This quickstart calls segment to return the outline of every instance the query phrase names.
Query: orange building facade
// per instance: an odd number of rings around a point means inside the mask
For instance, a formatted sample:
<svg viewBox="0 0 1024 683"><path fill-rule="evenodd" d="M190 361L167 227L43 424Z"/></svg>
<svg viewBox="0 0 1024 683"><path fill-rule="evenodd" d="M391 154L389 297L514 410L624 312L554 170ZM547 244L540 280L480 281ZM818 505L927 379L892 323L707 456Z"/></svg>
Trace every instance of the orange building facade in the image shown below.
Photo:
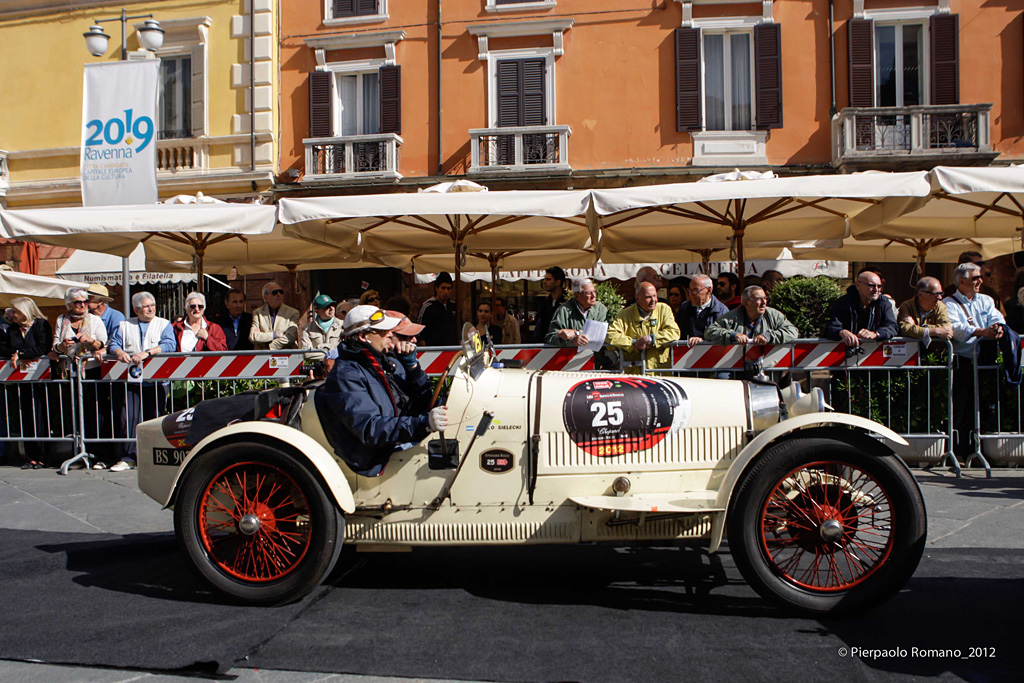
<svg viewBox="0 0 1024 683"><path fill-rule="evenodd" d="M281 4L280 194L374 192L428 184L443 176L467 177L499 189L610 186L680 180L734 168L771 169L781 174L929 168L937 164L985 165L1024 162L1024 4L983 0L925 0L925 4L895 0L769 0L749 4L706 0L621 3L601 0L293 0Z"/></svg>

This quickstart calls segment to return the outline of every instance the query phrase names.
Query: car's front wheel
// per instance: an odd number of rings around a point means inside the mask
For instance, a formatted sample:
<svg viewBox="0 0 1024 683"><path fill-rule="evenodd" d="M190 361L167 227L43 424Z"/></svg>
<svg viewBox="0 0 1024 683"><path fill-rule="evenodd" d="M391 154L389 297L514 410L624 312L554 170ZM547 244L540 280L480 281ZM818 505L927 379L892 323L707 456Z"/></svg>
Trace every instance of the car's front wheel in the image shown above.
<svg viewBox="0 0 1024 683"><path fill-rule="evenodd" d="M274 605L297 601L315 588L334 565L340 551L345 520L310 471L293 456L261 443L234 443L216 448L198 457L181 484L175 507L175 528L188 560L198 573L223 594L247 604Z"/></svg>
<svg viewBox="0 0 1024 683"><path fill-rule="evenodd" d="M926 539L926 522L923 498L911 474L895 456L869 453L862 448L828 438L795 438L768 449L741 480L730 508L728 524L730 549L743 576L764 597L790 608L813 614L834 614L867 608L889 597L905 584L918 565Z"/></svg>

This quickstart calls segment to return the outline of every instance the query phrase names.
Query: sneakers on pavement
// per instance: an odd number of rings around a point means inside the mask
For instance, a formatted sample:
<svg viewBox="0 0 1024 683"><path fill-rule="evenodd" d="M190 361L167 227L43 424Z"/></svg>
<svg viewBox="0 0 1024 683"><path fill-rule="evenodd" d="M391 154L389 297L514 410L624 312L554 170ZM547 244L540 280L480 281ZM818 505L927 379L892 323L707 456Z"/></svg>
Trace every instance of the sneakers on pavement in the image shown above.
<svg viewBox="0 0 1024 683"><path fill-rule="evenodd" d="M114 465L110 467L110 472L121 472L130 470L136 467L135 463L124 460L121 460Z"/></svg>
<svg viewBox="0 0 1024 683"><path fill-rule="evenodd" d="M101 461L97 461L92 467L93 470L102 470L107 469L107 468L106 464Z"/></svg>

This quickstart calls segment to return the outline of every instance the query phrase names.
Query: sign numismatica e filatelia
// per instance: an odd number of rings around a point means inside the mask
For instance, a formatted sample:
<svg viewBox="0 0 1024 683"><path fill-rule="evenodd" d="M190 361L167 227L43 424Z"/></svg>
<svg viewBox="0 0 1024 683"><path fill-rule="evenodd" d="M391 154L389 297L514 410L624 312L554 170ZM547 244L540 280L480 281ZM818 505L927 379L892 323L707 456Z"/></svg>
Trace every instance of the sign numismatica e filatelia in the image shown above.
<svg viewBox="0 0 1024 683"><path fill-rule="evenodd" d="M689 399L679 385L666 380L636 377L615 377L587 380L574 385L566 395L563 405L563 419L571 440L588 454L601 457L624 455L648 449L659 443L669 434L682 428L687 424L690 414Z"/></svg>

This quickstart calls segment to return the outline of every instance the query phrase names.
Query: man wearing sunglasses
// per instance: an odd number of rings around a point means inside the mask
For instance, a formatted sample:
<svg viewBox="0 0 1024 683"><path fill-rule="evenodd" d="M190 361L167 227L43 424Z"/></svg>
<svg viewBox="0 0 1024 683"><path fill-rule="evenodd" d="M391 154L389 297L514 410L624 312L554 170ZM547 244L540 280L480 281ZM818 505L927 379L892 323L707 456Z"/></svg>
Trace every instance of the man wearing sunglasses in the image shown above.
<svg viewBox="0 0 1024 683"><path fill-rule="evenodd" d="M262 294L265 304L253 312L250 338L254 349L261 350L270 349L274 350L298 348L299 325L299 311L283 303L285 290L275 282L269 282L263 286Z"/></svg>
<svg viewBox="0 0 1024 683"><path fill-rule="evenodd" d="M897 323L894 309L882 292L883 284L879 275L871 270L863 269L858 274L853 285L847 290L847 294L839 298L833 306L831 320L823 332L826 338L844 342L849 347L859 347L862 341L884 341L897 335Z"/></svg>
<svg viewBox="0 0 1024 683"><path fill-rule="evenodd" d="M314 401L322 424L337 455L361 476L377 476L382 473L392 453L409 447L425 438L429 432L443 430L447 425L446 407L439 406L427 411L432 392L430 381L417 362L414 343L408 339L423 329L418 325L403 325L402 318L389 316L375 306L361 305L350 310L344 321L344 336L337 349L337 360L324 385L316 391ZM399 328L407 332L406 340L396 340L395 333Z"/></svg>
<svg viewBox="0 0 1024 683"><path fill-rule="evenodd" d="M932 339L952 340L953 332L949 315L942 301L943 291L941 283L935 277L922 277L916 285L916 295L901 304L898 311L899 336L924 340L925 347L929 345Z"/></svg>

